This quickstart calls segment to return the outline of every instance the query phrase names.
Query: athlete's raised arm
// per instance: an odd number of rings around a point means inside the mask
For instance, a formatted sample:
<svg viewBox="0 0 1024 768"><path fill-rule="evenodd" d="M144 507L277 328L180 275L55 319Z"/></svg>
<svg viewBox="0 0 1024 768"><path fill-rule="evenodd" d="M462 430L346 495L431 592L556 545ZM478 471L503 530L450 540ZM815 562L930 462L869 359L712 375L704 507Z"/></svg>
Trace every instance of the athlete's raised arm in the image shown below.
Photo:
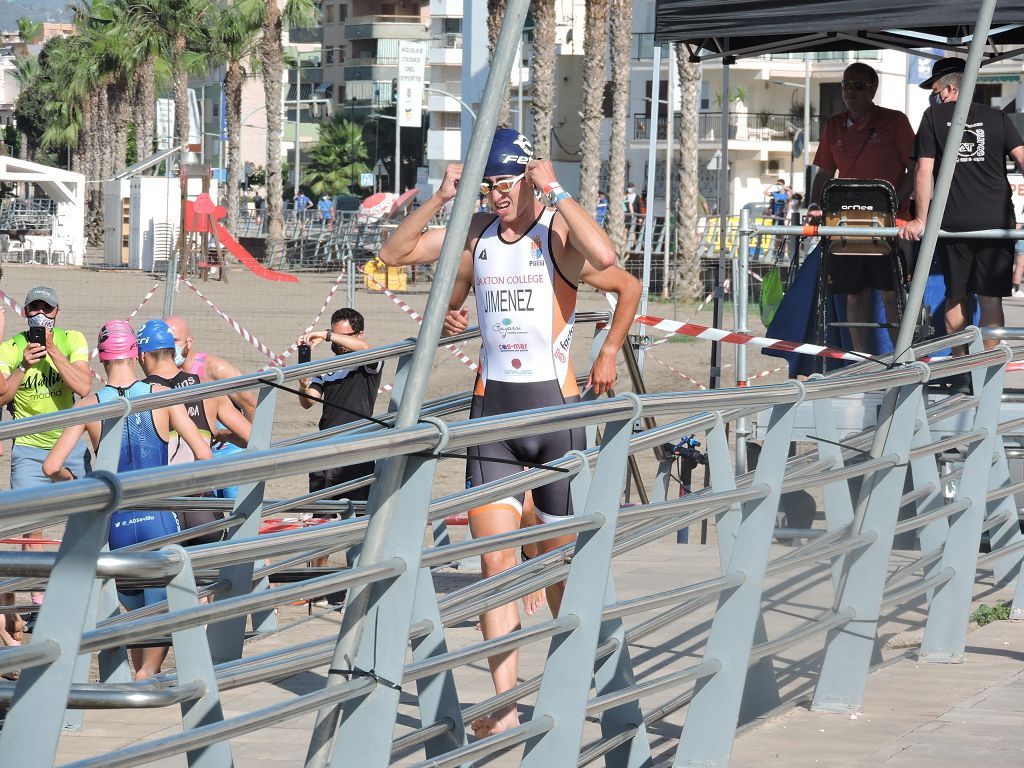
<svg viewBox="0 0 1024 768"><path fill-rule="evenodd" d="M557 181L550 160L530 160L526 167L526 178L534 188L540 191L542 201L557 208L567 225L568 243L595 269L602 270L614 265L616 261L614 248L608 236L594 218L563 190Z"/></svg>
<svg viewBox="0 0 1024 768"><path fill-rule="evenodd" d="M462 170L462 164L450 164L446 169L444 179L436 192L422 205L413 211L406 217L383 245L379 254L379 259L389 266L401 266L434 262L439 258L446 228L440 228L424 231L431 220L455 195Z"/></svg>

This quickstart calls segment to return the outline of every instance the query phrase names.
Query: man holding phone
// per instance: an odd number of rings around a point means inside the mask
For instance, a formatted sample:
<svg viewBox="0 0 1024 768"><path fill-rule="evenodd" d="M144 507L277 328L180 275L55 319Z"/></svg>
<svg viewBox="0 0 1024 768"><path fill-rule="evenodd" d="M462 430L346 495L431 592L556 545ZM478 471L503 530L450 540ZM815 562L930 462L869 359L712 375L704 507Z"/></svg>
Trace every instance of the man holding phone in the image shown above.
<svg viewBox="0 0 1024 768"><path fill-rule="evenodd" d="M56 322L61 310L56 292L51 287L37 286L29 291L24 302L28 328L0 344L0 374L3 378L3 390L0 394L0 406L13 402L13 414L16 419L72 408L76 394L80 398L89 395L91 390L91 374L89 364L89 345L81 332L57 327ZM52 481L43 473L42 463L62 433L61 428L15 438L11 459L11 489L48 484ZM80 442L69 456L67 465L76 476L82 477L88 469L85 444ZM41 531L27 533L25 538L41 538ZM32 549L40 549L40 545L26 545Z"/></svg>
<svg viewBox="0 0 1024 768"><path fill-rule="evenodd" d="M318 426L321 431L349 423L373 414L384 362L378 361L366 365L341 369L328 374L300 380L300 405L305 409L311 408L318 399L323 402L323 410ZM341 355L367 349L371 346L364 338L365 318L355 309L344 307L332 313L330 330L314 331L299 338L299 362L308 362L312 349L324 342L329 343L334 354ZM309 474L309 491L313 492L371 474L374 470L373 462L314 471ZM365 501L369 492L369 485L334 497Z"/></svg>

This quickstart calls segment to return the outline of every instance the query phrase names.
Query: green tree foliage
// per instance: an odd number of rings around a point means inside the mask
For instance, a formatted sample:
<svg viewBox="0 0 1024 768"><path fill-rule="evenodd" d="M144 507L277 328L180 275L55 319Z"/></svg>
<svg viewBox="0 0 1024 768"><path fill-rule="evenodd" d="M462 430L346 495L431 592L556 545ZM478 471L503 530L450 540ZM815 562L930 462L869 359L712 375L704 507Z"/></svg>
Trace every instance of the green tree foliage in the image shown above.
<svg viewBox="0 0 1024 768"><path fill-rule="evenodd" d="M22 17L17 20L18 33L21 40L27 44L34 44L40 42L43 30L43 23L38 21L34 22L27 17Z"/></svg>
<svg viewBox="0 0 1024 768"><path fill-rule="evenodd" d="M363 136L362 126L336 115L332 120L321 124L318 143L307 153L309 161L304 173L304 185L316 196L349 193L358 183L360 174L371 171L365 162L369 155Z"/></svg>

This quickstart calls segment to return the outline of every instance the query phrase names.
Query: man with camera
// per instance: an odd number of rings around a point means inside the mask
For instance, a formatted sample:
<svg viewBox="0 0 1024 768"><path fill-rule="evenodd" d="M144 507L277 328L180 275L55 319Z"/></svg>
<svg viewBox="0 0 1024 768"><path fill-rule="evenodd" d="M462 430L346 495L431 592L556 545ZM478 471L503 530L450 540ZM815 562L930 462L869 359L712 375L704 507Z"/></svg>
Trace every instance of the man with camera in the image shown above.
<svg viewBox="0 0 1024 768"><path fill-rule="evenodd" d="M322 402L324 408L317 428L324 430L343 425L372 415L381 380L383 361L379 361L360 366L341 369L328 374L300 380L300 405L307 410L317 402ZM308 362L313 348L324 342L329 343L334 354L339 355L365 350L371 346L364 338L364 317L355 309L344 307L332 313L330 330L307 333L299 339L299 362ZM368 462L309 473L309 492L321 490L374 473L374 462ZM340 493L332 497L363 501L368 498L369 485L346 493Z"/></svg>
<svg viewBox="0 0 1024 768"><path fill-rule="evenodd" d="M79 398L89 395L91 390L91 376L89 364L89 345L81 332L57 327L56 322L61 310L55 290L45 286L37 286L29 291L24 302L28 328L0 344L0 374L3 378L3 390L0 394L0 406L13 402L13 414L16 419L69 409L73 406L76 394ZM52 481L43 472L43 462L61 434L61 428L15 437L11 460L11 489L48 484ZM88 471L85 444L79 442L65 464L79 478ZM41 538L41 530L26 534L26 538ZM42 548L37 545L27 545L34 549Z"/></svg>

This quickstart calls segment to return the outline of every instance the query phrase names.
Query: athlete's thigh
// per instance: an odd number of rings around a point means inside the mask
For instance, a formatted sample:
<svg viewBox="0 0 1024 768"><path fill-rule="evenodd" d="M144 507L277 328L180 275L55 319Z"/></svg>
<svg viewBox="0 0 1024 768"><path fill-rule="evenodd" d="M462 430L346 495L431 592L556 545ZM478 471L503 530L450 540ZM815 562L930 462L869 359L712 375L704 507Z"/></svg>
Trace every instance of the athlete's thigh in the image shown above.
<svg viewBox="0 0 1024 768"><path fill-rule="evenodd" d="M543 520L547 517L561 517L573 514L570 486L571 480L566 477L533 490L534 497L539 519ZM586 446L585 430L581 427L552 433L543 436L537 455L537 461L546 464L560 458L572 450L583 450Z"/></svg>

